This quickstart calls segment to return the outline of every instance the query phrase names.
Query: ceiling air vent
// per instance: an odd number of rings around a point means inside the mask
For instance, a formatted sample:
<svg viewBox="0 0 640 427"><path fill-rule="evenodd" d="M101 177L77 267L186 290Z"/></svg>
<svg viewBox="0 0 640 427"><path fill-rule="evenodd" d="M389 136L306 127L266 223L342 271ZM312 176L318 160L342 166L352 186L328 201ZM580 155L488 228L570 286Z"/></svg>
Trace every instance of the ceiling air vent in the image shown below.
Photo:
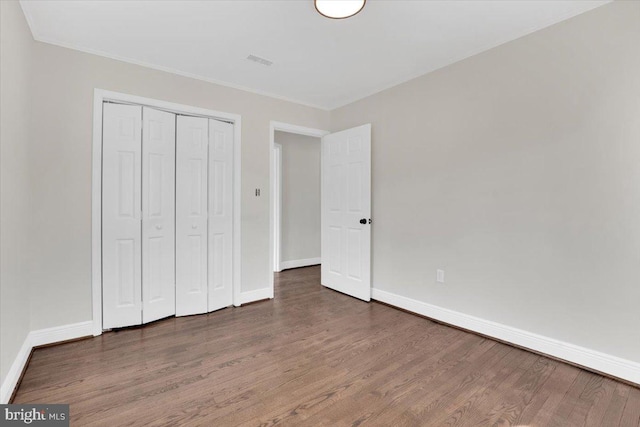
<svg viewBox="0 0 640 427"><path fill-rule="evenodd" d="M247 58L247 60L249 60L265 66L270 66L274 63L272 61L253 55L249 55Z"/></svg>

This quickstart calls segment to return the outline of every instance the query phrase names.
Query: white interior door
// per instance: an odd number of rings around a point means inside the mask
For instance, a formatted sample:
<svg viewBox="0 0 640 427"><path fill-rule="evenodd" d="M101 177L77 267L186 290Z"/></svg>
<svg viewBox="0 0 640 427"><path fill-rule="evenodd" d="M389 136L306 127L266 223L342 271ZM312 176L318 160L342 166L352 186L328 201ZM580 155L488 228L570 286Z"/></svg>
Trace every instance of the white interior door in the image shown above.
<svg viewBox="0 0 640 427"><path fill-rule="evenodd" d="M103 107L102 230L102 258L103 325L104 329L140 324L142 320L141 293L141 199L141 125L142 107L104 103Z"/></svg>
<svg viewBox="0 0 640 427"><path fill-rule="evenodd" d="M212 311L232 305L233 232L233 124L210 119L209 124L209 222L208 295L208 311Z"/></svg>
<svg viewBox="0 0 640 427"><path fill-rule="evenodd" d="M321 281L322 285L366 301L370 301L371 291L370 255L371 227L371 124L366 125L327 135L322 138L322 227L321 234L322 248Z"/></svg>
<svg viewBox="0 0 640 427"><path fill-rule="evenodd" d="M207 229L208 149L208 119L177 115L176 163L176 316L206 313L208 308L207 257L208 236Z"/></svg>
<svg viewBox="0 0 640 427"><path fill-rule="evenodd" d="M146 323L175 314L175 147L175 114L143 107L142 174L142 311L142 322Z"/></svg>

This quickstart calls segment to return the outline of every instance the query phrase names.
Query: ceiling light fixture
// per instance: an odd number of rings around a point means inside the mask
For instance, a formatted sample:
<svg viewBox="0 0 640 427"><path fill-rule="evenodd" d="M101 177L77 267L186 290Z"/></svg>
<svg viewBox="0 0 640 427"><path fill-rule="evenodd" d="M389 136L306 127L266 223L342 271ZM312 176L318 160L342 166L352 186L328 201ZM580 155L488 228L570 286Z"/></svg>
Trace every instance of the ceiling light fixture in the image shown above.
<svg viewBox="0 0 640 427"><path fill-rule="evenodd" d="M348 18L357 14L365 7L366 0L314 0L316 10L322 15L328 18L335 19L341 19Z"/></svg>

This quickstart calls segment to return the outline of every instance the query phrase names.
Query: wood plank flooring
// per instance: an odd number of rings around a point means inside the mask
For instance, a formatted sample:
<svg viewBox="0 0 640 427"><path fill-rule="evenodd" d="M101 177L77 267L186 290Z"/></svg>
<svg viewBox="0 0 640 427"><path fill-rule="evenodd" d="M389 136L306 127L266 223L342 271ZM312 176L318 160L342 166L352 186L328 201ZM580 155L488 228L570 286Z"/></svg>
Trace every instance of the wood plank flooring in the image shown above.
<svg viewBox="0 0 640 427"><path fill-rule="evenodd" d="M640 389L580 369L376 303L365 303L319 286L319 266L287 271L276 275L276 299L237 308L229 308L207 315L165 319L143 327L110 332L96 338L36 350L15 397L14 403L70 403L72 426L266 426L277 425L310 426L640 426Z"/></svg>

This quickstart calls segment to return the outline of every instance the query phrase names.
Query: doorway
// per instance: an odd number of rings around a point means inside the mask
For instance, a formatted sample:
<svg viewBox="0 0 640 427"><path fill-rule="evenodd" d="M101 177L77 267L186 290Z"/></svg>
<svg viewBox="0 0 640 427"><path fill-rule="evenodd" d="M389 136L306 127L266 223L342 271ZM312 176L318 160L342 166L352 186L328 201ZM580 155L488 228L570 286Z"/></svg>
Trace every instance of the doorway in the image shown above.
<svg viewBox="0 0 640 427"><path fill-rule="evenodd" d="M321 197L320 190L321 166L320 162L321 146L320 138L280 131L275 131L274 158L276 171L274 184L275 206L275 257L274 271L278 272L284 270L321 264Z"/></svg>
<svg viewBox="0 0 640 427"><path fill-rule="evenodd" d="M270 229L270 262L271 266L270 285L273 298L274 273L287 269L320 264L320 196L321 162L320 164L321 137L330 133L326 131L277 122L271 122L270 142L271 164L271 187L270 210L271 214Z"/></svg>
<svg viewBox="0 0 640 427"><path fill-rule="evenodd" d="M270 290L270 299L274 297L274 272L282 268L282 242L277 239L282 233L282 215L281 200L283 176L277 177L277 164L284 164L276 149L276 131L321 138L320 170L321 192L320 208L321 216L321 285L365 301L370 301L371 292L371 124L366 124L334 133L271 121L270 146L270 183L271 187L270 208L270 235L269 256L270 272L269 276ZM276 252L281 255L276 260Z"/></svg>

